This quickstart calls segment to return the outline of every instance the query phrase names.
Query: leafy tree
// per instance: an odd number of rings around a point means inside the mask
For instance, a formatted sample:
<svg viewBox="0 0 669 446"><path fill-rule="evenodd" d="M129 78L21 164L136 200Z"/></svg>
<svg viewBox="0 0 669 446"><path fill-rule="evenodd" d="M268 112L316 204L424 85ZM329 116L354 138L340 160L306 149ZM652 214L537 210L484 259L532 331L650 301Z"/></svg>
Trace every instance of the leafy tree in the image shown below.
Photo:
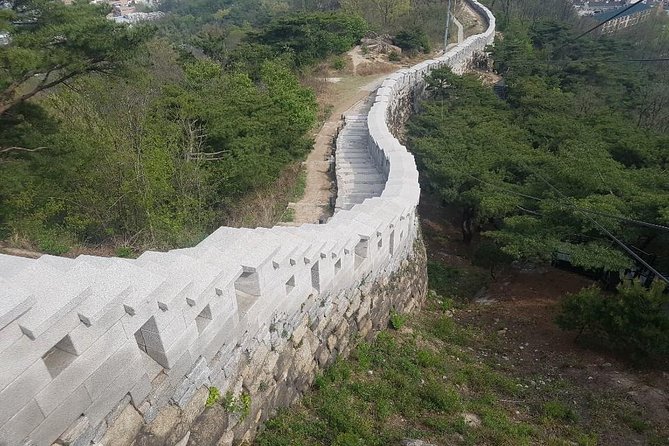
<svg viewBox="0 0 669 446"><path fill-rule="evenodd" d="M614 349L631 353L639 359L664 358L669 354L669 315L666 311L669 300L669 296L664 291L665 286L657 280L648 290L638 281L624 281L618 288L618 293L614 295L606 295L595 287L587 288L575 294L570 295L561 303L561 310L556 320L559 326L565 330L577 330L579 337L585 335Z"/></svg>
<svg viewBox="0 0 669 446"><path fill-rule="evenodd" d="M51 149L12 158L0 166L0 225L4 233L61 252L74 242L114 242L127 246L163 248L191 244L214 227L220 225L228 206L253 189L271 184L287 164L303 156L311 145L306 134L315 121L316 106L313 94L301 86L292 71L279 63L263 63L257 82L244 73L225 73L219 64L204 60L181 65L177 55L164 40L150 43L149 59L138 58L127 78L110 79L99 76L87 76L74 82L71 89L62 89L41 101L42 107L58 124L54 131L41 137Z"/></svg>
<svg viewBox="0 0 669 446"><path fill-rule="evenodd" d="M414 29L402 30L393 38L393 43L405 51L413 53L418 52L430 53L430 45L428 37L422 29L416 28L412 28Z"/></svg>
<svg viewBox="0 0 669 446"><path fill-rule="evenodd" d="M409 12L411 8L411 4L409 0L341 0L341 6L343 10L349 13L364 16L371 23L377 24L383 30L388 30L390 26L394 25L398 19Z"/></svg>
<svg viewBox="0 0 669 446"><path fill-rule="evenodd" d="M14 106L31 98L40 92L61 84L75 77L91 72L108 74L118 70L147 38L149 32L143 27L128 28L105 19L108 9L78 1L68 6L57 0L16 0L11 3L11 8L0 10L0 30L9 34L11 40L7 46L0 46L0 115L4 114Z"/></svg>
<svg viewBox="0 0 669 446"><path fill-rule="evenodd" d="M357 43L367 30L367 24L361 17L348 15L340 13L297 13L277 18L257 32L251 35L251 42L269 46L278 54L289 52L293 55L295 66L300 67L312 64L331 55L339 54L347 51Z"/></svg>
<svg viewBox="0 0 669 446"><path fill-rule="evenodd" d="M630 261L607 237L584 209L658 222L663 221L669 190L656 163L661 151L647 148L662 143L656 136L636 128L622 117L603 110L593 116L580 116L574 112L575 96L552 85L546 77L533 75L516 76L510 87L508 103L499 99L473 76L458 77L445 69L433 73L427 82L432 98L423 104L424 111L410 121L410 144L423 168L425 178L444 200L461 210L463 234L466 241L480 228L506 252L516 258L548 263L557 254L567 256L573 264L589 269L619 270L630 266ZM611 132L623 133L628 144L640 139L648 142L645 153L637 152L639 166L630 169L615 159L616 147L622 141ZM599 216L595 220L630 244L649 232L623 224L618 220Z"/></svg>

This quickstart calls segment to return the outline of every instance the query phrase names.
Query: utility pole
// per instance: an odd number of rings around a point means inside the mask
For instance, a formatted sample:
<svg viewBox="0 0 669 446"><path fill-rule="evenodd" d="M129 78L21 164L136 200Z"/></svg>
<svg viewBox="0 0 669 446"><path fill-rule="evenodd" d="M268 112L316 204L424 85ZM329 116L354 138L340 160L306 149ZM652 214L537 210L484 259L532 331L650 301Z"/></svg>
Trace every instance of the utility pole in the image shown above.
<svg viewBox="0 0 669 446"><path fill-rule="evenodd" d="M451 18L451 0L448 0L447 13L447 17L445 30L444 43L444 52L446 52L446 49L448 45L449 33L449 29Z"/></svg>

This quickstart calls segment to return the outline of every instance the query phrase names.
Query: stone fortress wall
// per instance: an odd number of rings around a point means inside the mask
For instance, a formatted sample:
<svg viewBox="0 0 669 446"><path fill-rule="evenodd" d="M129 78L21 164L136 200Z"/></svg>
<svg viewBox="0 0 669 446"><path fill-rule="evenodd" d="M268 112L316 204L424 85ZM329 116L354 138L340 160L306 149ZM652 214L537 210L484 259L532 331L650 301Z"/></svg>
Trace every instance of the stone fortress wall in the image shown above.
<svg viewBox="0 0 669 446"><path fill-rule="evenodd" d="M424 88L424 76L432 69L446 65L462 72L470 59L494 40L495 18L475 0L467 0L490 24L484 33L470 37L440 57L394 73L384 81L367 116L366 149L386 181L381 194L336 213L326 224L252 229L220 228L195 247L164 252L146 252L136 259L105 258L86 256L70 259L45 255L36 260L0 255L0 446L101 443L106 444L225 444L251 437L258 423L271 415L276 407L288 405L309 387L317 371L348 352L354 338L367 337L386 324L392 308L402 312L420 304L426 290L425 255L418 231L416 209L420 194L415 160L393 135L391 130L413 96ZM220 413L220 406L202 413L209 385L231 394L247 407L235 413Z"/></svg>

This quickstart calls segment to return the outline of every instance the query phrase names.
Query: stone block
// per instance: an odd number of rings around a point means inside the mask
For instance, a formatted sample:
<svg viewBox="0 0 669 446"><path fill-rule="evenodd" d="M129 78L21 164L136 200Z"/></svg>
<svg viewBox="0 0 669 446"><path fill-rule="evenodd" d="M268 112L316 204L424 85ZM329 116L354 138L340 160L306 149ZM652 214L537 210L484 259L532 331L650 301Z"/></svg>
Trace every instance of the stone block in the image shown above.
<svg viewBox="0 0 669 446"><path fill-rule="evenodd" d="M2 330L8 325L27 312L36 302L35 296L29 291L14 285L4 279L0 278L0 330Z"/></svg>
<svg viewBox="0 0 669 446"><path fill-rule="evenodd" d="M177 401L184 395L193 384L193 383L190 379L186 378L184 378L177 386L172 397L172 400L176 402Z"/></svg>
<svg viewBox="0 0 669 446"><path fill-rule="evenodd" d="M39 359L30 367L0 393L0 427L18 412L16 411L27 405L39 391L48 385L52 379L43 361Z"/></svg>
<svg viewBox="0 0 669 446"><path fill-rule="evenodd" d="M145 373L143 367L141 358L132 363L126 363L123 372L112 381L108 382L101 390L104 396L97 399L93 403L84 413L94 423L100 422L116 405L134 386L142 377Z"/></svg>
<svg viewBox="0 0 669 446"><path fill-rule="evenodd" d="M4 327L0 329L0 353L1 353L18 340L21 336L25 336L24 335L19 326L17 321L13 321Z"/></svg>
<svg viewBox="0 0 669 446"><path fill-rule="evenodd" d="M132 444L143 424L143 418L135 409L132 405L128 405L123 411L116 422L108 427L106 432L100 441L100 444L107 446L124 446Z"/></svg>
<svg viewBox="0 0 669 446"><path fill-rule="evenodd" d="M179 398L175 400L176 404L181 408L184 408L191 400L195 394L198 388L194 385L196 384L191 384L188 388L185 393L182 394Z"/></svg>
<svg viewBox="0 0 669 446"><path fill-rule="evenodd" d="M151 391L151 381L146 373L145 373L133 387L130 391L130 395L133 403L136 407L140 405L140 403L146 399Z"/></svg>
<svg viewBox="0 0 669 446"><path fill-rule="evenodd" d="M3 446L9 446L23 444L24 438L40 424L45 418L35 401L31 401L14 415L10 420L0 427L0 441Z"/></svg>
<svg viewBox="0 0 669 446"><path fill-rule="evenodd" d="M106 360L126 342L122 327L119 323L113 327L85 352L71 363L49 384L35 398L44 414L48 415L76 388L82 384L94 374Z"/></svg>
<svg viewBox="0 0 669 446"><path fill-rule="evenodd" d="M90 293L88 288L92 277L96 276L99 270L86 264L79 264L65 274L47 265L34 265L14 276L12 282L23 287L30 293L41 296L33 304L31 310L22 317L19 325L24 333L34 340L54 325L61 324L61 319L83 301Z"/></svg>
<svg viewBox="0 0 669 446"><path fill-rule="evenodd" d="M82 385L71 392L69 396L54 410L43 420L37 428L30 433L28 440L40 445L44 445L53 443L63 431L68 426L84 413L88 407L93 403L85 387Z"/></svg>
<svg viewBox="0 0 669 446"><path fill-rule="evenodd" d="M81 323L74 313L65 317L35 340L31 340L28 336L21 336L12 344L0 353L0 389L5 387L19 376L24 371L60 341L72 330Z"/></svg>
<svg viewBox="0 0 669 446"><path fill-rule="evenodd" d="M86 379L85 385L94 401L104 396L105 388L119 376L126 372L127 367L131 364L140 361L142 353L134 342L134 340L128 340L123 345Z"/></svg>
<svg viewBox="0 0 669 446"><path fill-rule="evenodd" d="M113 424L125 409L128 404L130 404L131 399L130 395L126 395L120 400L110 412L106 415L105 420L109 425Z"/></svg>
<svg viewBox="0 0 669 446"><path fill-rule="evenodd" d="M71 424L64 433L59 436L58 441L67 446L71 445L80 437L85 434L85 433L89 427L90 423L87 417L81 416Z"/></svg>
<svg viewBox="0 0 669 446"><path fill-rule="evenodd" d="M97 446L101 441L105 434L106 434L108 427L107 423L104 421L100 423L94 428L93 436L89 444L84 445L89 446L90 443L92 443Z"/></svg>
<svg viewBox="0 0 669 446"><path fill-rule="evenodd" d="M196 377L200 375L204 371L208 371L209 368L206 359L200 356L196 361L189 373L186 376L193 381L194 381Z"/></svg>

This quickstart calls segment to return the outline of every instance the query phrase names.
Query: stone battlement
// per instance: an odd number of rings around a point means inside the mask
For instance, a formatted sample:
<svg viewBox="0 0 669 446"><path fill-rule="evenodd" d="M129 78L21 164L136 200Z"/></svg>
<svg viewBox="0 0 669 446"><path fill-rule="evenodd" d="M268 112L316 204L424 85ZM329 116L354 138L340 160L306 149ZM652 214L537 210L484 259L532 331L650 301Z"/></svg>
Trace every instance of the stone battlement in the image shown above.
<svg viewBox="0 0 669 446"><path fill-rule="evenodd" d="M393 136L390 125L410 97L424 88L424 76L432 69L446 65L461 72L473 54L494 41L495 19L487 9L472 0L470 4L490 23L485 33L470 37L440 57L394 73L384 81L363 126L366 135L358 140L385 184L380 188L364 187L357 189L327 224L249 229L221 227L195 247L164 252L146 252L136 259L106 258L86 256L70 259L45 255L36 260L0 255L0 445L48 445L61 438L62 443L87 445L101 440L124 404L132 404L149 424L167 404L184 408L205 385L240 392L242 384L235 386L238 363L252 361L259 351L280 349L302 324L327 324L331 303L362 284L383 280L406 265L418 237L416 211L420 193L417 170L412 154ZM351 152L346 169L355 177L355 152Z"/></svg>

